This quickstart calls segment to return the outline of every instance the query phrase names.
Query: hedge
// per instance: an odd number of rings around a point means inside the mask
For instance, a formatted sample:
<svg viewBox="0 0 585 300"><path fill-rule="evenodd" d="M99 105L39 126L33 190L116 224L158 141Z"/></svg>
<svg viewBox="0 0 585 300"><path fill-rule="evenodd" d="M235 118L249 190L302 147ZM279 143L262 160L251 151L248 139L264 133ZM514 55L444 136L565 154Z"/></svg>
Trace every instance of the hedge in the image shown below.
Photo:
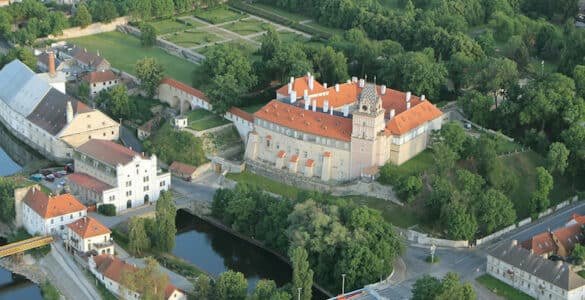
<svg viewBox="0 0 585 300"><path fill-rule="evenodd" d="M115 216L116 214L116 209L115 205L111 204L103 204L99 206L98 207L98 213L99 213L106 216Z"/></svg>

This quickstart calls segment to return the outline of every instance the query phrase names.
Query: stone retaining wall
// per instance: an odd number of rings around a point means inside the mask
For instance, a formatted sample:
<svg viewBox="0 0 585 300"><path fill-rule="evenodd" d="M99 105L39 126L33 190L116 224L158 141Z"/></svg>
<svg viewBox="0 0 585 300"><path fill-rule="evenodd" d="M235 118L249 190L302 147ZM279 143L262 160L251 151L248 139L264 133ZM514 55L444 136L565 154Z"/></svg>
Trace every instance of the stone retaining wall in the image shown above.
<svg viewBox="0 0 585 300"><path fill-rule="evenodd" d="M95 23L91 24L85 28L78 27L74 27L63 30L62 34L57 36L53 35L49 35L48 37L39 39L36 41L42 41L51 39L56 40L68 39L98 34L102 33L107 32L115 31L118 26L128 24L128 17L120 17L113 20L109 23Z"/></svg>

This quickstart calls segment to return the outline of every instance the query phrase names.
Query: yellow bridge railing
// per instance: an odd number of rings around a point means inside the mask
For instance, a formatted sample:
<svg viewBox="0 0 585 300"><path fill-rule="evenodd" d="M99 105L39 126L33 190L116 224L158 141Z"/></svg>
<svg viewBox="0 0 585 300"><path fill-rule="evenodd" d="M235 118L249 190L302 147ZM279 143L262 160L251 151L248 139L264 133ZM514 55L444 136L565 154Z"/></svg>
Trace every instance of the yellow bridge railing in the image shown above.
<svg viewBox="0 0 585 300"><path fill-rule="evenodd" d="M32 249L47 245L53 242L53 238L50 236L38 236L31 238L16 242L0 247L0 258L13 255L22 252Z"/></svg>

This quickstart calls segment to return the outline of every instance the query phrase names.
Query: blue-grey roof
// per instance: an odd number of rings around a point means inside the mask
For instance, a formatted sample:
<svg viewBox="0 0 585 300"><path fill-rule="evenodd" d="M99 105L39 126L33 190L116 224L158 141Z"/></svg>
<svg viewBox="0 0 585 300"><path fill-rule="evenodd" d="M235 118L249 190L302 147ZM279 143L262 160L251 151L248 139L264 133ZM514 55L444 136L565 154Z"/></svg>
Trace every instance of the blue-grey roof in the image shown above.
<svg viewBox="0 0 585 300"><path fill-rule="evenodd" d="M36 108L39 103L51 88L51 86L40 78L37 77L35 73L19 60L15 59L0 70L0 99L6 103L14 110L23 116L27 116Z"/></svg>

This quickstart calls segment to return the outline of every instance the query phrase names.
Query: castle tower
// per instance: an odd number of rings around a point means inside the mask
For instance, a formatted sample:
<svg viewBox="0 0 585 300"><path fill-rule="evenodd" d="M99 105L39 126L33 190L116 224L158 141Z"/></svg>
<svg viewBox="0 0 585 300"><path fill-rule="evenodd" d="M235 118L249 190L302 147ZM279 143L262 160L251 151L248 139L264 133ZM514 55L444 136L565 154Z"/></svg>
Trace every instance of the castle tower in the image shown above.
<svg viewBox="0 0 585 300"><path fill-rule="evenodd" d="M358 100L358 109L353 112L352 125L351 150L351 178L359 177L364 169L377 164L378 150L377 144L384 138L385 121L384 119L385 111L382 105L382 101L374 84L366 83L362 90Z"/></svg>

